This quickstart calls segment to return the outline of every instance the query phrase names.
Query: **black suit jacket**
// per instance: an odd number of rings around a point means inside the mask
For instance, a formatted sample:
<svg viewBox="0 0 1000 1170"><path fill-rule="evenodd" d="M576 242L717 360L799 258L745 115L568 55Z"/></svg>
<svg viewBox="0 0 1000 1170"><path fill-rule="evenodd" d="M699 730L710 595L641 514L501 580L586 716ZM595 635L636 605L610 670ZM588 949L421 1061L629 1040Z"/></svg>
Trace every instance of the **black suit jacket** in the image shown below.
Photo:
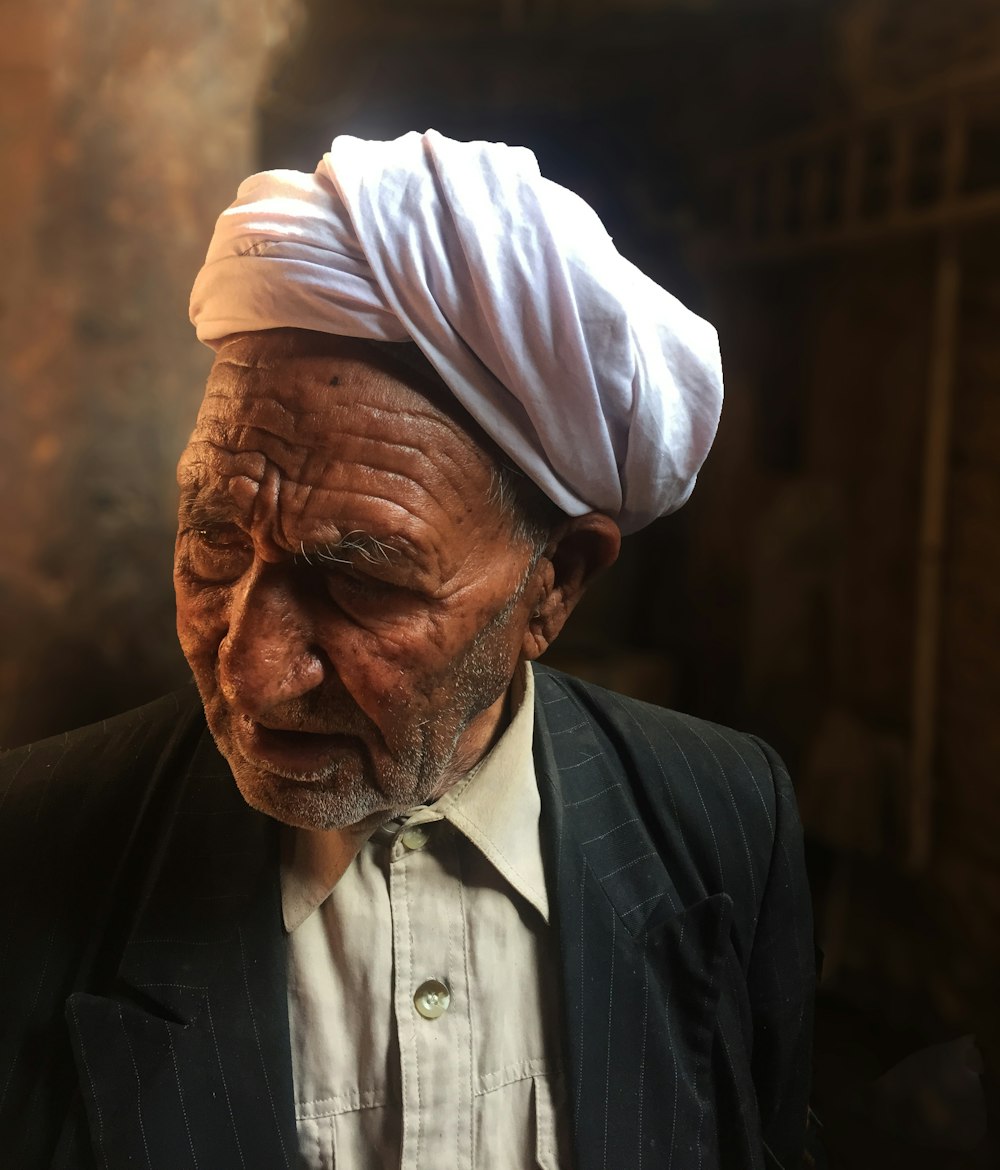
<svg viewBox="0 0 1000 1170"><path fill-rule="evenodd" d="M275 823L246 806L207 732L194 688L110 721L7 754L0 773L0 1165L16 1170L144 1167L154 1170L278 1170L297 1164ZM543 843L562 960L566 1049L577 1169L752 1170L800 1165L807 1108L812 985L812 933L799 830L788 780L776 756L754 739L537 669L535 755L543 803Z"/></svg>

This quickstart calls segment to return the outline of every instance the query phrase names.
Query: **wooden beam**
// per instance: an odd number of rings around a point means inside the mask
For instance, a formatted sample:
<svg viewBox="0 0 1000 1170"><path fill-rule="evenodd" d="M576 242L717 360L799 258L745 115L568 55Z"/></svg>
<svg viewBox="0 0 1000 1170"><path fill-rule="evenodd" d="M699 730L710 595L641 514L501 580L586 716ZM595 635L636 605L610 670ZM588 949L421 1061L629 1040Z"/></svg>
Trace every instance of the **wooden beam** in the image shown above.
<svg viewBox="0 0 1000 1170"><path fill-rule="evenodd" d="M972 196L957 197L926 208L909 210L904 213L871 222L861 220L828 230L784 236L780 239L769 239L743 244L724 237L706 236L692 245L703 263L721 267L757 263L781 262L854 245L876 244L910 234L956 227L972 222L1000 218L1000 189Z"/></svg>
<svg viewBox="0 0 1000 1170"><path fill-rule="evenodd" d="M889 200L890 214L898 215L905 214L909 201L909 188L912 158L912 127L908 120L900 118L893 124L891 134L891 146L892 152L889 191Z"/></svg>
<svg viewBox="0 0 1000 1170"><path fill-rule="evenodd" d="M941 233L937 258L931 329L931 347L926 398L921 523L919 536L911 714L911 747L908 800L908 865L914 872L925 868L931 853L934 806L938 712L938 687L942 586L951 449L952 411L960 293L960 256L958 234L950 229Z"/></svg>

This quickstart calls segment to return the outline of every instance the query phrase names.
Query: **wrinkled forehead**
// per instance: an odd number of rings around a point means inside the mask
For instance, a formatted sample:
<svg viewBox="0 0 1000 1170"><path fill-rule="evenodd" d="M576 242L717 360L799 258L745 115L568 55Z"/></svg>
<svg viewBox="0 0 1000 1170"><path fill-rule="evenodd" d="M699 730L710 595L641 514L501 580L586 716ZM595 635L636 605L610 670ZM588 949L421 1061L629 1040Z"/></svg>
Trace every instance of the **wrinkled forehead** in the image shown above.
<svg viewBox="0 0 1000 1170"><path fill-rule="evenodd" d="M336 447L345 429L385 442L408 446L417 431L432 442L435 437L451 448L462 448L465 458L492 469L498 454L495 447L424 361L417 361L398 343L376 343L295 329L281 329L238 335L221 344L208 378L195 436L237 417L243 424L258 425L293 442L315 447Z"/></svg>

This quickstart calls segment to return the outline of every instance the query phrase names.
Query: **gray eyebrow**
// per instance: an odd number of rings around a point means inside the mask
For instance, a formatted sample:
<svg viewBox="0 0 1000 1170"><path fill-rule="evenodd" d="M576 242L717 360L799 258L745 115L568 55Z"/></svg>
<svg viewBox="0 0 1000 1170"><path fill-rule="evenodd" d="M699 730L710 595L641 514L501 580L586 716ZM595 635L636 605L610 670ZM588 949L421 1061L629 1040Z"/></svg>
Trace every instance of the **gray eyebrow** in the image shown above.
<svg viewBox="0 0 1000 1170"><path fill-rule="evenodd" d="M361 530L352 530L337 540L314 546L307 551L304 542L300 542L301 557L311 565L314 557L317 561L352 564L351 558L342 554L356 554L369 563L375 565L389 564L392 558L399 555L400 551L374 536Z"/></svg>

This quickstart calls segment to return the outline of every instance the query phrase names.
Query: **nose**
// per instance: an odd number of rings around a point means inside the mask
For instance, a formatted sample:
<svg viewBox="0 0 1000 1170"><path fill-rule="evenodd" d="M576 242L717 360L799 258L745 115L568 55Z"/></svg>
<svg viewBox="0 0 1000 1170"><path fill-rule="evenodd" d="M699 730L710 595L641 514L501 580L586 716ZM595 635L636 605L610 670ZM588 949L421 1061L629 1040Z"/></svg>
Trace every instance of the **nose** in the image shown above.
<svg viewBox="0 0 1000 1170"><path fill-rule="evenodd" d="M227 631L218 648L218 679L222 693L231 707L253 718L259 717L279 704L300 698L321 684L326 674L325 658L316 641L314 625L306 599L299 596L289 572L281 565L259 564L236 587L230 601Z"/></svg>

